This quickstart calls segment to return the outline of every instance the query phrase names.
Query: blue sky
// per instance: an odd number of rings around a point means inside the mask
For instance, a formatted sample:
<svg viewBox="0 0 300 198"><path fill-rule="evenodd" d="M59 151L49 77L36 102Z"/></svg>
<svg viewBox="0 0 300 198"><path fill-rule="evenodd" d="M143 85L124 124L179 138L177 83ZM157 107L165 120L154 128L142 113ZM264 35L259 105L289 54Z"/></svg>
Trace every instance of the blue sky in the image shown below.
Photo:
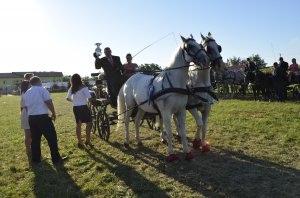
<svg viewBox="0 0 300 198"><path fill-rule="evenodd" d="M162 66L166 66L180 41L179 34L186 36L192 33L196 39L200 40L200 32L204 34L211 32L223 49L222 55L224 60L233 56L245 58L254 54L259 54L270 65L279 58L280 53L291 64L291 58L295 57L300 63L300 1L294 0L255 0L249 1L228 0L224 1L218 0L189 0L185 1L181 0L126 0L111 0L107 1L97 0L2 0L0 4L0 22L1 26L0 39L0 72L27 71L61 71L65 74L79 73L86 76L95 71L93 54L95 47L94 42L102 42L102 49L107 46L111 47L113 54L120 56L123 63L125 63L125 54L130 53L134 54L154 41L170 33L168 37L150 47L133 59L137 64L150 63L156 63Z"/></svg>

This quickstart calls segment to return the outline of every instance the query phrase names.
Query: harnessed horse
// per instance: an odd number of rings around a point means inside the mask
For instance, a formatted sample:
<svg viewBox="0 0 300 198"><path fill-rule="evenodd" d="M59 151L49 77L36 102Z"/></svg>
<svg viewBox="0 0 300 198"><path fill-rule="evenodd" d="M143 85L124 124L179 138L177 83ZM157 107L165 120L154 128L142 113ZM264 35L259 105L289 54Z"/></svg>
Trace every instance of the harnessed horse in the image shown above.
<svg viewBox="0 0 300 198"><path fill-rule="evenodd" d="M210 114L211 108L211 104L215 103L217 99L215 95L212 91L210 68L204 69L200 69L196 67L190 67L189 72L189 77L188 86L192 94L188 98L187 108L194 118L197 124L197 128L193 142L193 147L196 149L201 147L203 152L207 152L210 151L210 145L206 141L207 122ZM217 44L215 40L212 38L210 32L206 38L201 34L202 39L200 42L204 47L210 59L212 68L218 73L222 73L223 71L224 65L222 57L220 54L222 50L221 46ZM200 138L200 130L202 133L202 141ZM174 119L175 123L178 125L177 121L178 120ZM200 116L198 112L200 110L202 118ZM179 137L181 135L178 133Z"/></svg>
<svg viewBox="0 0 300 198"><path fill-rule="evenodd" d="M139 123L145 112L154 113L160 113L166 130L168 146L168 154L167 161L173 161L178 159L174 153L172 143L171 121L171 117L174 113L179 123L179 131L182 136L183 152L187 155L184 157L188 160L193 158L193 156L189 149L186 137L185 128L186 106L189 92L186 87L186 83L188 78L189 63L193 62L202 68L207 68L209 63L209 59L201 45L191 38L186 39L182 36L181 38L183 42L177 49L169 67L168 67L155 77L153 77L137 73L125 82L121 89L118 96L118 104L119 124L122 119L121 113L125 112L124 120L125 126L125 146L129 146L129 118L132 112L134 106L138 105L138 111L135 118L135 129L137 142L141 145L141 140L139 134Z"/></svg>

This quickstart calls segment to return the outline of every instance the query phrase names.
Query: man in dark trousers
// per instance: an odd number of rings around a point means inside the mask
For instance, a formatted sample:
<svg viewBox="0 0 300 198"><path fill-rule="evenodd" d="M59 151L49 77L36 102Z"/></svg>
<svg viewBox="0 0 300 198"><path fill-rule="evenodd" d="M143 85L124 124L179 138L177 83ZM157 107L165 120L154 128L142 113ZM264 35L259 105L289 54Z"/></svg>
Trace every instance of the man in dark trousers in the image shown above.
<svg viewBox="0 0 300 198"><path fill-rule="evenodd" d="M104 49L105 57L99 59L95 52L94 55L95 59L96 57L95 64L95 69L99 69L103 68L107 82L108 86L108 91L110 96L111 102L111 106L116 108L117 104L117 97L120 89L125 81L124 79L123 72L123 67L119 56L115 56L111 55L111 50L108 46Z"/></svg>
<svg viewBox="0 0 300 198"><path fill-rule="evenodd" d="M279 66L277 62L276 61L273 65L275 70L274 71L273 82L277 98L278 101L283 102L286 98L285 94L286 90L286 76L283 68Z"/></svg>
<svg viewBox="0 0 300 198"><path fill-rule="evenodd" d="M285 79L285 86L287 85L288 81L288 76L287 78L288 72L287 74L288 70L288 66L289 67L288 63L284 61L283 57L280 57L279 60L279 68L280 66L283 70L285 77L286 81ZM284 98L287 98L287 89L285 89L284 92Z"/></svg>
<svg viewBox="0 0 300 198"><path fill-rule="evenodd" d="M49 93L46 89L42 87L42 83L39 77L33 76L30 80L31 88L26 91L25 96L25 105L27 109L30 128L31 130L32 143L31 144L32 158L32 162L37 163L41 162L41 138L43 134L47 141L50 148L52 161L55 164L62 162L66 159L66 157L62 158L61 157L58 150L57 137L55 129L52 120L55 121L56 115L52 100ZM49 118L48 112L48 108L52 114Z"/></svg>

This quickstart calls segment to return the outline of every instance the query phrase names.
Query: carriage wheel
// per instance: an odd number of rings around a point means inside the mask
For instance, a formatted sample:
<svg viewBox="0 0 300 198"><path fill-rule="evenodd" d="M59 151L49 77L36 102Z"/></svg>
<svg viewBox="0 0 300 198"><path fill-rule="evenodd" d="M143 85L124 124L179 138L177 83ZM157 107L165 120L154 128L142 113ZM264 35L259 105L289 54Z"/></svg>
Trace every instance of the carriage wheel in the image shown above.
<svg viewBox="0 0 300 198"><path fill-rule="evenodd" d="M91 132L94 133L96 132L97 126L97 121L96 116L97 110L96 112L97 108L90 103L88 103L88 107L91 113L92 123L92 127Z"/></svg>
<svg viewBox="0 0 300 198"><path fill-rule="evenodd" d="M147 118L146 119L147 123L150 129L153 130L155 127L155 116L151 116Z"/></svg>
<svg viewBox="0 0 300 198"><path fill-rule="evenodd" d="M91 114L92 116L92 121L93 125L92 126L92 131L91 129L92 133L94 133L95 134L97 129L98 121L97 116L98 108L97 107L93 107L92 110Z"/></svg>
<svg viewBox="0 0 300 198"><path fill-rule="evenodd" d="M297 86L294 86L293 91L293 98L296 99L300 99L300 89L299 85L295 85Z"/></svg>
<svg viewBox="0 0 300 198"><path fill-rule="evenodd" d="M97 125L99 136L102 139L106 141L110 140L109 139L110 133L110 129L109 120L108 116L105 111L101 110L100 110L97 115Z"/></svg>

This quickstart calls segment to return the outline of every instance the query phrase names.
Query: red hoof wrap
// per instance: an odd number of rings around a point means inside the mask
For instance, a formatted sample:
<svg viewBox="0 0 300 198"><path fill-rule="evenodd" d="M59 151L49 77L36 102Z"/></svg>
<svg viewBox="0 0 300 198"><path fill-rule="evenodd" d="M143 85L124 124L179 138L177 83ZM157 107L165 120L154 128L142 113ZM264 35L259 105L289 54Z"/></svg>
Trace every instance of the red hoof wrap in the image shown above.
<svg viewBox="0 0 300 198"><path fill-rule="evenodd" d="M194 139L192 143L193 145L194 150L195 149L199 149L201 145L201 139L198 140Z"/></svg>
<svg viewBox="0 0 300 198"><path fill-rule="evenodd" d="M208 144L204 145L206 146L202 146L202 152L209 152L210 150L210 145Z"/></svg>
<svg viewBox="0 0 300 198"><path fill-rule="evenodd" d="M190 153L186 153L185 159L188 160L190 160L194 158L194 156L192 152L188 152Z"/></svg>
<svg viewBox="0 0 300 198"><path fill-rule="evenodd" d="M167 161L170 162L178 160L178 158L175 154L171 154L167 157Z"/></svg>

